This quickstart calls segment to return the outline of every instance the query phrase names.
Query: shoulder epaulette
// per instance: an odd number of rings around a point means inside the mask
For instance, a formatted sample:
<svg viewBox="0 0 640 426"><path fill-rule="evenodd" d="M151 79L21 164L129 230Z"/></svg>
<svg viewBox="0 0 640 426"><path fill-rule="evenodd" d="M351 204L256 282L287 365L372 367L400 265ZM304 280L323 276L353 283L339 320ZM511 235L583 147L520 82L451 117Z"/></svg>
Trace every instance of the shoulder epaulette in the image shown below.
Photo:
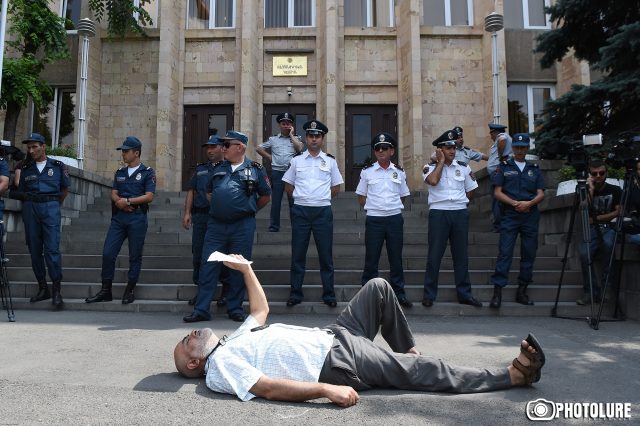
<svg viewBox="0 0 640 426"><path fill-rule="evenodd" d="M32 162L26 161L21 165L21 169L25 169L29 167L31 163Z"/></svg>
<svg viewBox="0 0 640 426"><path fill-rule="evenodd" d="M467 166L467 163L462 161L458 161L458 164L464 167Z"/></svg>
<svg viewBox="0 0 640 426"><path fill-rule="evenodd" d="M54 165L62 167L65 164L63 163L59 160L53 160L52 162Z"/></svg>
<svg viewBox="0 0 640 426"><path fill-rule="evenodd" d="M373 164L375 164L371 162L367 162L362 168L362 170L372 167Z"/></svg>
<svg viewBox="0 0 640 426"><path fill-rule="evenodd" d="M145 165L146 169L145 170L149 171L153 171L152 167L146 166Z"/></svg>
<svg viewBox="0 0 640 426"><path fill-rule="evenodd" d="M258 169L262 169L264 168L262 164L255 161L253 161L252 160L251 165L254 167Z"/></svg>
<svg viewBox="0 0 640 426"><path fill-rule="evenodd" d="M503 160L499 163L506 165L507 165L509 160L507 159Z"/></svg>
<svg viewBox="0 0 640 426"><path fill-rule="evenodd" d="M195 167L206 166L208 162L200 162L202 163L197 163Z"/></svg>
<svg viewBox="0 0 640 426"><path fill-rule="evenodd" d="M333 159L335 159L335 158L332 154L326 153L327 156Z"/></svg>
<svg viewBox="0 0 640 426"><path fill-rule="evenodd" d="M396 168L401 171L404 171L404 169L400 166L397 164L393 163L395 167Z"/></svg>
<svg viewBox="0 0 640 426"><path fill-rule="evenodd" d="M298 152L295 154L294 153L294 157L302 155L302 153L305 151L302 151Z"/></svg>
<svg viewBox="0 0 640 426"><path fill-rule="evenodd" d="M221 160L217 162L213 164L212 163L212 167L215 167L223 163L224 160Z"/></svg>
<svg viewBox="0 0 640 426"><path fill-rule="evenodd" d="M536 163L528 163L530 167L539 168L539 165Z"/></svg>

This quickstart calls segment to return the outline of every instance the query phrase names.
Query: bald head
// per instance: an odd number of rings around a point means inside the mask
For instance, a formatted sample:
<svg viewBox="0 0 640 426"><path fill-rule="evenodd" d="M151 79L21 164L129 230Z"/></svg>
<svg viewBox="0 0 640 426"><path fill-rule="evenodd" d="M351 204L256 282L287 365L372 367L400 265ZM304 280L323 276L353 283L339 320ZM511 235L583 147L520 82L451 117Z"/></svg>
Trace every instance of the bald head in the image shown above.
<svg viewBox="0 0 640 426"><path fill-rule="evenodd" d="M194 330L180 341L179 341L174 349L174 360L176 368L181 375L190 378L200 377L204 375L204 369L206 362L206 358L210 351L215 345L217 338L210 328Z"/></svg>

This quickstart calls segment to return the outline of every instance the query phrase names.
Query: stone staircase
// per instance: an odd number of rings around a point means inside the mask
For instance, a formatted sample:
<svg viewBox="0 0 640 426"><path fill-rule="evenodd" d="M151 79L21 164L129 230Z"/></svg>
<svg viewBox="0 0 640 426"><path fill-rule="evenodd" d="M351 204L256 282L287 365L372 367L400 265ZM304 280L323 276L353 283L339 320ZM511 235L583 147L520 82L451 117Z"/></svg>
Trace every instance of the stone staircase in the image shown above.
<svg viewBox="0 0 640 426"><path fill-rule="evenodd" d="M191 282L191 231L183 230L181 223L184 193L162 192L157 194L149 214L149 225L144 252L143 268L136 292L136 303L122 306L120 299L126 280L128 265L126 241L117 262L114 283L114 301L109 303L85 304L83 299L99 290L102 247L111 216L110 201L106 192L68 225L63 227L61 242L63 257L63 294L67 310L146 311L191 312L191 307L185 302L195 294L196 288ZM411 315L549 315L555 299L563 246L544 244L545 238L541 234L534 276L529 293L537 305L528 307L514 303L516 285L508 286L503 293L503 306L498 312L487 307L493 288L488 283L495 265L499 235L491 232L488 213L489 201L487 196L480 197L470 205L469 265L474 295L486 304L480 309L457 304L453 276L452 261L448 248L442 263L438 300L431 309L420 306L427 252L427 213L426 193L414 193L405 210L404 264L408 298L414 302L414 307L406 311ZM307 269L304 288L306 301L292 308L285 307L289 292L289 277L291 229L288 213L283 202L282 228L279 233L268 233L269 207L258 213L253 253L254 268L264 287L273 313L332 313L337 311L321 304L321 288L317 252L312 238L307 257ZM364 240L365 212L359 207L355 193L341 193L333 202L335 286L338 300L342 306L358 291L365 253ZM8 233L6 247L9 259L8 270L16 309L51 309L48 302L29 304L28 299L37 290L23 233ZM574 300L581 295L581 272L575 270L566 270L560 306L562 314L577 315L588 314L586 309L575 305ZM510 281L516 282L519 259L519 244L517 244ZM384 248L380 264L382 277L388 277L389 271ZM214 303L211 312L224 313L224 309L217 308Z"/></svg>

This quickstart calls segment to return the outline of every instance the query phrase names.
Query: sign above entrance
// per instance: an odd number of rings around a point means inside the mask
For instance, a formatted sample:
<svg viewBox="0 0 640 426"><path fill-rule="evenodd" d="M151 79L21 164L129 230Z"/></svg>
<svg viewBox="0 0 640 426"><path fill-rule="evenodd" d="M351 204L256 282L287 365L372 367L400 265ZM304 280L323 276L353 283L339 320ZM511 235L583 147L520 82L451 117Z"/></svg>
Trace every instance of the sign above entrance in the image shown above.
<svg viewBox="0 0 640 426"><path fill-rule="evenodd" d="M273 76L307 76L307 56L273 56Z"/></svg>

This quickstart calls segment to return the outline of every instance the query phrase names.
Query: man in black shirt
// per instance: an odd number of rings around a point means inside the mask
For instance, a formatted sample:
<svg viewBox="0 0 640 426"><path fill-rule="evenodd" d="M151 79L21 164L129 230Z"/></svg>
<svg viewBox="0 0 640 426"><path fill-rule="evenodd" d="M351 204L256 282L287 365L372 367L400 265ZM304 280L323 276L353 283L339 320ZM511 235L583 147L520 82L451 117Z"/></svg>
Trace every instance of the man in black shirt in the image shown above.
<svg viewBox="0 0 640 426"><path fill-rule="evenodd" d="M603 262L603 277L607 275L610 256L614 248L615 230L611 221L619 215L621 196L621 189L617 186L606 183L607 169L605 163L593 161L590 166L590 176L587 181L591 203L589 220L591 233L591 239L589 243L581 242L580 251L580 256L583 275L583 285L585 292L585 296L575 302L580 305L591 303L591 295L588 278L589 269L588 256L592 262L597 251ZM593 300L598 303L602 298L601 289L596 276L591 267L593 288Z"/></svg>

